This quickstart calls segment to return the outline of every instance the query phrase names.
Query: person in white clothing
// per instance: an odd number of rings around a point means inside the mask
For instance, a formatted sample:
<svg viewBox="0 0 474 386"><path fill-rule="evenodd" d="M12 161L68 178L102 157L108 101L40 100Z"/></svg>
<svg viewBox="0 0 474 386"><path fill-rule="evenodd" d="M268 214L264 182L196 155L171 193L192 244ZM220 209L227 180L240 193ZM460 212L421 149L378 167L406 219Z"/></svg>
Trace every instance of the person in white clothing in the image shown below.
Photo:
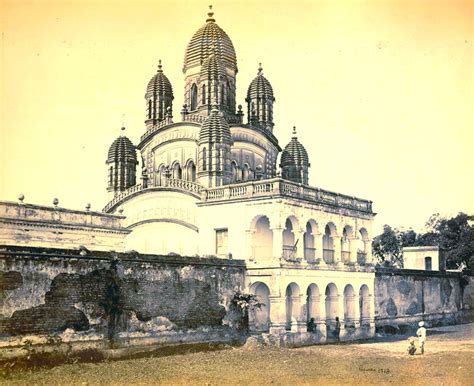
<svg viewBox="0 0 474 386"><path fill-rule="evenodd" d="M418 324L419 327L416 333L420 346L420 350L421 354L424 354L424 345L426 341L426 329L424 326L424 321L420 321Z"/></svg>

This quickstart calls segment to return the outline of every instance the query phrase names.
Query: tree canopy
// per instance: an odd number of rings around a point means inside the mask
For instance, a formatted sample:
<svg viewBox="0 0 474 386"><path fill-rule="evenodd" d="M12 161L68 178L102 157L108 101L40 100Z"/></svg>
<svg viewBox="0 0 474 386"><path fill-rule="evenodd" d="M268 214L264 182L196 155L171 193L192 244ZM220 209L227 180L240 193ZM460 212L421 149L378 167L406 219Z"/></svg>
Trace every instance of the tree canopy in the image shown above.
<svg viewBox="0 0 474 386"><path fill-rule="evenodd" d="M410 246L438 246L445 253L447 269L454 269L459 267L464 264L471 270L474 268L474 216L461 213L451 218L444 218L438 213L431 216L426 223L426 232L417 234L413 229L405 230L401 230L385 225L382 234L375 237L372 243L372 251L381 264L403 267L402 248Z"/></svg>

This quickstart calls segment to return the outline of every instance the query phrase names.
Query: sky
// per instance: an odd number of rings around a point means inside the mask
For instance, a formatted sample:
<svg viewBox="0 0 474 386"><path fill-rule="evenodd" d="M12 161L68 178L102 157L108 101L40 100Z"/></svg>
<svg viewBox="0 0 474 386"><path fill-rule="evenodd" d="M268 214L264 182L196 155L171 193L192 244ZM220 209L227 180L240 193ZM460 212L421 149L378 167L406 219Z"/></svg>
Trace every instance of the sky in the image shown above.
<svg viewBox="0 0 474 386"><path fill-rule="evenodd" d="M226 1L212 1L217 24L230 36L236 50L239 70L237 77L237 103L244 106L247 87L257 73L258 63L262 63L264 75L272 84L276 100L274 107L275 134L283 148L290 140L292 126L296 126L299 139L308 151L311 164L309 181L312 186L372 200L376 216L375 227L380 230L383 224L420 230L431 214L438 212L449 216L460 211L474 214L474 1L336 1ZM48 1L1 0L0 161L0 200L15 201L20 193L25 194L25 202L50 206L56 196L61 207L82 209L90 202L93 210L100 210L107 203L105 162L108 148L125 124L127 136L136 144L145 130L145 88L160 59L174 90L174 119L178 122L184 94L183 62L186 45L193 35L205 22L209 2L199 1L90 0Z"/></svg>

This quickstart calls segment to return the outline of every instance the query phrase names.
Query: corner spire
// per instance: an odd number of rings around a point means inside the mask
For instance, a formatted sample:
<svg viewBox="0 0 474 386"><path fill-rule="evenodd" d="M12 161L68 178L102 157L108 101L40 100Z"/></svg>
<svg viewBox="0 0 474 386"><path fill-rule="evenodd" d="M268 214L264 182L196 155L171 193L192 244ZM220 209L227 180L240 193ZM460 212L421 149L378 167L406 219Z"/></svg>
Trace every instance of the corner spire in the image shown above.
<svg viewBox="0 0 474 386"><path fill-rule="evenodd" d="M215 19L213 18L214 12L212 10L212 5L209 5L209 11L207 15L208 15L208 19L207 17L206 22L215 22Z"/></svg>

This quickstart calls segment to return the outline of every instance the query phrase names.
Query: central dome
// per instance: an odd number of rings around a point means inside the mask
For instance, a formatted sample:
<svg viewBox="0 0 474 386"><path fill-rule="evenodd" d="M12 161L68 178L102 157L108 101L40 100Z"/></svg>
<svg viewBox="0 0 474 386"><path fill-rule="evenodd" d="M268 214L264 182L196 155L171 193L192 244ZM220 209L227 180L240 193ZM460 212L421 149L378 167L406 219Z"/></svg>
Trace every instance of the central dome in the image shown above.
<svg viewBox="0 0 474 386"><path fill-rule="evenodd" d="M225 66L230 68L237 72L237 63L235 50L232 42L228 35L215 22L212 11L210 11L205 25L198 29L190 41L186 49L183 68L183 74L190 68L196 66L200 66L206 58L215 52L220 58Z"/></svg>

